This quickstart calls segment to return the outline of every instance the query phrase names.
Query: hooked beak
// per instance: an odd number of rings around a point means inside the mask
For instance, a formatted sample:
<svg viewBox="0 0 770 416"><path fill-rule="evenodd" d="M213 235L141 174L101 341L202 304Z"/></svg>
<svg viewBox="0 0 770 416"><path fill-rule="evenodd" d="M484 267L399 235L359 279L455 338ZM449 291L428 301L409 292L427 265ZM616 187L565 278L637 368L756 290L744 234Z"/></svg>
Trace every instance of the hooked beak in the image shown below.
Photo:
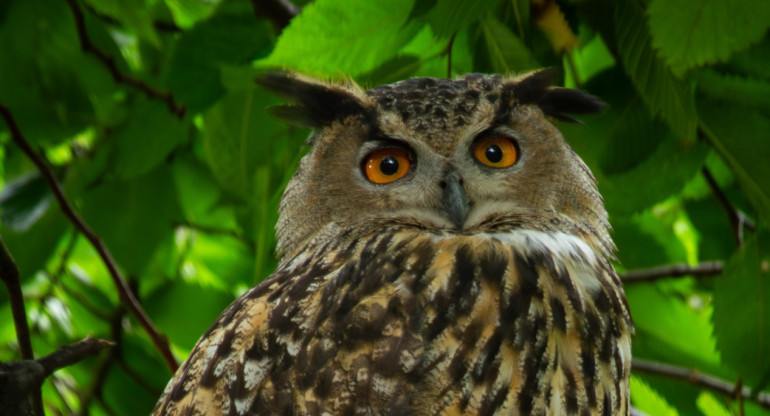
<svg viewBox="0 0 770 416"><path fill-rule="evenodd" d="M469 209L465 192L463 188L459 174L452 170L445 178L442 202L446 211L452 221L456 226L458 230L463 230L464 225Z"/></svg>

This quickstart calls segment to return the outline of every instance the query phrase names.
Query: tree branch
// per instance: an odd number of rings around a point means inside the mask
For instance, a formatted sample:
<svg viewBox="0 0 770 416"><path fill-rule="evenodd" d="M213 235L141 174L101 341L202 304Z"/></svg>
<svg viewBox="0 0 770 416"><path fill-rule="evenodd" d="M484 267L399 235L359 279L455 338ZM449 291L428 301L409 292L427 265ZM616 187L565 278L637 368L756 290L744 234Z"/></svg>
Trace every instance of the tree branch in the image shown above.
<svg viewBox="0 0 770 416"><path fill-rule="evenodd" d="M17 340L23 360L34 360L34 353L31 344L31 340L24 301L19 278L19 270L14 260L0 236L0 277L5 285L8 292ZM42 397L39 389L29 394L29 400L30 408L35 415L44 416ZM5 390L0 384L0 397L4 396L1 391Z"/></svg>
<svg viewBox="0 0 770 416"><path fill-rule="evenodd" d="M734 238L738 246L743 245L743 231L744 227L751 231L755 231L756 227L754 223L747 217L745 213L733 206L733 205L721 189L707 167L702 167L702 174L712 191L717 200L728 215L728 218L733 229Z"/></svg>
<svg viewBox="0 0 770 416"><path fill-rule="evenodd" d="M85 236L95 249L105 265L117 289L121 302L132 314L149 335L153 343L164 359L171 370L176 371L178 364L169 347L167 338L158 331L139 303L133 292L128 286L110 252L101 239L85 222L77 213L66 198L63 190L51 170L46 164L43 159L29 144L23 136L10 112L6 106L0 103L0 114L4 119L11 133L11 138L32 161L42 174L60 206L61 210L79 232Z"/></svg>
<svg viewBox="0 0 770 416"><path fill-rule="evenodd" d="M101 350L114 344L109 341L88 337L76 343L62 347L47 356L37 360L27 360L4 364L0 364L0 410L9 415L29 415L34 398L40 394L40 386L46 378L58 369L74 364L96 354Z"/></svg>
<svg viewBox="0 0 770 416"><path fill-rule="evenodd" d="M619 275L624 284L653 281L665 278L691 276L710 277L720 275L723 270L723 262L719 261L714 261L710 262L706 262L693 266L685 263L662 266L648 269L632 270Z"/></svg>
<svg viewBox="0 0 770 416"><path fill-rule="evenodd" d="M94 45L88 36L84 16L77 3L77 0L66 0L73 14L77 31L80 41L82 50L95 56L108 70L112 76L115 82L125 84L141 91L147 96L152 99L157 99L164 102L167 106L172 114L179 118L183 118L187 108L182 104L176 103L173 96L170 92L158 90L150 86L141 80L122 73L117 66L114 58Z"/></svg>
<svg viewBox="0 0 770 416"><path fill-rule="evenodd" d="M753 397L750 388L741 386L740 382L736 383L732 383L710 375L704 374L694 369L689 369L662 363L648 361L640 359L632 359L632 371L636 371L653 374L684 381L699 387L721 393L735 399L752 401L757 403L765 409L770 409L770 393L762 392Z"/></svg>
<svg viewBox="0 0 770 416"><path fill-rule="evenodd" d="M43 367L44 373L44 379L59 369L76 364L84 359L95 355L104 348L115 346L115 343L107 340L93 338L89 336L84 339L76 343L61 347L49 355L36 361Z"/></svg>
<svg viewBox="0 0 770 416"><path fill-rule="evenodd" d="M0 276L8 291L17 339L23 360L34 360L34 354L31 345L31 341L24 302L19 279L19 271L14 260L8 250L0 235Z"/></svg>
<svg viewBox="0 0 770 416"><path fill-rule="evenodd" d="M290 20L300 12L300 9L288 0L251 0L255 16L258 18L266 18L270 20L278 33L281 33L284 28L289 24Z"/></svg>

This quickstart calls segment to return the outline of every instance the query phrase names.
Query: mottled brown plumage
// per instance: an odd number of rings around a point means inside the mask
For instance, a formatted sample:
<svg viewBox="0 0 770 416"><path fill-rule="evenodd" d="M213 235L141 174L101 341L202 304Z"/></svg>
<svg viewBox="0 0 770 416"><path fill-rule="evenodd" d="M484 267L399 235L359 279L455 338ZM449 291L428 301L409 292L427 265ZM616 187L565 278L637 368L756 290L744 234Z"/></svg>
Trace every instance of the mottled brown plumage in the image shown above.
<svg viewBox="0 0 770 416"><path fill-rule="evenodd" d="M295 102L275 110L280 115L315 128L310 150L284 193L277 232L281 259L277 272L229 306L205 335L168 385L153 414L160 415L265 415L270 414L327 415L561 415L628 415L631 322L620 281L610 263L614 249L605 212L592 175L546 116L572 121L565 113L596 112L602 105L582 92L550 87L550 74L542 71L518 78L472 74L456 80L420 78L363 91L354 86L336 86L288 74L269 74L260 82ZM407 173L389 183L373 183L364 164L380 149L394 149L409 156ZM480 163L479 154L496 163L499 148L473 153L479 142L491 137L515 144L515 163L501 168ZM391 175L388 165L374 166Z"/></svg>

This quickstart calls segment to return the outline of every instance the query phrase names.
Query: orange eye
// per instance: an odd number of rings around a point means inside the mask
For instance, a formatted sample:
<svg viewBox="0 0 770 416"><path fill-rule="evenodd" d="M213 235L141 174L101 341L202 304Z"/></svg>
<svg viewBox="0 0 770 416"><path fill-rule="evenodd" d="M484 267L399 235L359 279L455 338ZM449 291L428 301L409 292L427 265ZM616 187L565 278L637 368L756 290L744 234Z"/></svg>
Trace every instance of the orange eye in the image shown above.
<svg viewBox="0 0 770 416"><path fill-rule="evenodd" d="M518 158L517 149L512 139L504 137L490 137L477 142L474 146L474 156L478 161L487 166L498 168L504 168L509 167L515 164Z"/></svg>
<svg viewBox="0 0 770 416"><path fill-rule="evenodd" d="M393 182L405 176L409 169L411 164L409 157L406 151L396 148L387 148L374 151L368 156L364 162L364 171L367 177L371 182L379 184L385 184Z"/></svg>

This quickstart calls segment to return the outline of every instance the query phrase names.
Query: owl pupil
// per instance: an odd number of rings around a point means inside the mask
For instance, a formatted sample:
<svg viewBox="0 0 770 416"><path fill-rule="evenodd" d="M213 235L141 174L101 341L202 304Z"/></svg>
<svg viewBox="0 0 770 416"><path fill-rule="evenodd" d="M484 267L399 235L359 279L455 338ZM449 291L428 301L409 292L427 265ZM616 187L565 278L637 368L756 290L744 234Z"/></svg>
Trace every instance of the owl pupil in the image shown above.
<svg viewBox="0 0 770 416"><path fill-rule="evenodd" d="M380 166L380 171L384 174L389 176L394 174L398 172L399 167L399 163L395 158L391 156L387 156L381 161Z"/></svg>
<svg viewBox="0 0 770 416"><path fill-rule="evenodd" d="M497 163L501 161L503 157L502 151L499 146L495 145L491 145L485 150L485 155L488 161L493 163Z"/></svg>

